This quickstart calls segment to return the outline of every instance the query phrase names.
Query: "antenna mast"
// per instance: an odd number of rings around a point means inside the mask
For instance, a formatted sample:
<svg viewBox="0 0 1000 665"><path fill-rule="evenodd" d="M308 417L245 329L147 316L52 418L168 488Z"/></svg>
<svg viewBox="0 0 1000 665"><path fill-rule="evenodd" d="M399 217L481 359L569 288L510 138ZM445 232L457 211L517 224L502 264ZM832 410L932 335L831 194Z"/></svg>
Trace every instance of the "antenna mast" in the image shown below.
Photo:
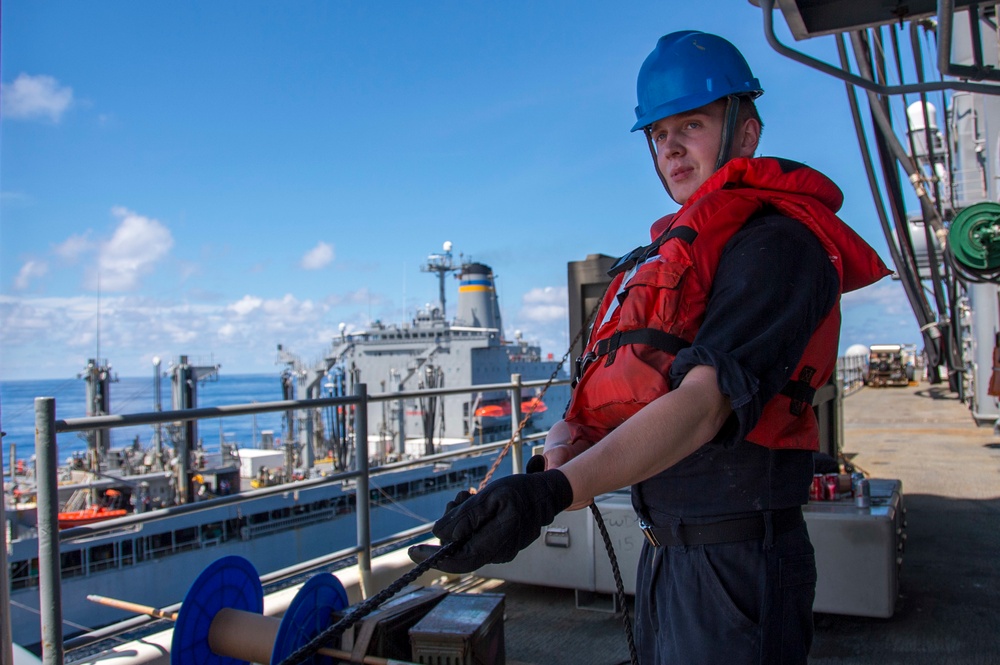
<svg viewBox="0 0 1000 665"><path fill-rule="evenodd" d="M439 284L439 300L442 318L446 318L446 307L444 277L449 272L453 272L457 270L454 266L452 259L452 243L446 240L443 244L443 254L430 254L425 265L421 266L421 271L437 273Z"/></svg>
<svg viewBox="0 0 1000 665"><path fill-rule="evenodd" d="M101 298L100 270L98 267L97 284L97 302L96 325L96 352L95 357L98 363L101 363L100 346L100 320Z"/></svg>

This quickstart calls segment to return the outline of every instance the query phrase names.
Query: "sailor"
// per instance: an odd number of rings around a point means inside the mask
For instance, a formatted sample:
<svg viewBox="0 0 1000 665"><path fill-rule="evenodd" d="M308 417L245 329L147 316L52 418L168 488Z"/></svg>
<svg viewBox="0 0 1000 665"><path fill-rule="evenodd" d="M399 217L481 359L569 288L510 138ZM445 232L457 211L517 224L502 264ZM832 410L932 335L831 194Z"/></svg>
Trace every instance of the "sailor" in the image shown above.
<svg viewBox="0 0 1000 665"><path fill-rule="evenodd" d="M808 499L819 429L811 405L815 390L827 382L837 361L841 293L868 285L889 273L874 251L835 215L843 200L840 190L820 172L789 160L755 157L763 126L754 101L764 91L740 52L725 38L686 30L662 36L639 70L635 130L645 134L660 180L680 209L651 225L651 241L620 260L595 320L568 411L547 435L543 457L528 463L545 470L498 479L476 495L461 492L433 529L440 541L462 543L438 568L458 573L513 559L560 511L585 507L599 494L631 485L633 504L646 534L636 582L636 641L640 663L806 663L813 633L812 612L816 578L815 558L800 508ZM431 551L424 546L412 552L417 560Z"/></svg>

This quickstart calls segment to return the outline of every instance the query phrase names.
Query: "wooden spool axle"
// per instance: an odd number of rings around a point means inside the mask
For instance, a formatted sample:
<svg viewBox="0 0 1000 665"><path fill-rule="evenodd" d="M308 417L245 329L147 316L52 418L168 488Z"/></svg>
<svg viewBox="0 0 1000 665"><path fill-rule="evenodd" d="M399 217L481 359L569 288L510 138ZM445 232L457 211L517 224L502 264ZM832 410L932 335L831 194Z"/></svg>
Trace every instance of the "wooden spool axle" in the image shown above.
<svg viewBox="0 0 1000 665"><path fill-rule="evenodd" d="M257 663L269 663L281 619L231 608L222 608L212 620L208 637L210 649L218 655ZM175 621L179 613L163 611L159 609L122 600L96 595L88 595L87 599L93 602L130 612ZM319 649L317 653L344 661L372 665L418 665L411 662L364 655L361 661L354 660L351 652L325 647Z"/></svg>

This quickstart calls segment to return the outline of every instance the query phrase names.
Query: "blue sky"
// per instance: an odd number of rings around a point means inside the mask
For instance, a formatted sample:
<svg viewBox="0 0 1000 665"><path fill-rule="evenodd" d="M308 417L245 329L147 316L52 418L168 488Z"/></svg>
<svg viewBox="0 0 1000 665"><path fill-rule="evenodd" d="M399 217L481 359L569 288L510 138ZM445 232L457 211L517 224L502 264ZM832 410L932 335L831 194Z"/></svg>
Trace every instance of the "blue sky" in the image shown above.
<svg viewBox="0 0 1000 665"><path fill-rule="evenodd" d="M851 124L843 84L773 53L764 38L760 10L745 0L711 2L306 2L36 2L10 0L2 4L0 148L0 378L69 378L99 351L122 376L146 376L154 356L221 363L223 373L274 373L278 343L307 360L320 359L341 322L356 330L372 319L400 323L437 296L436 280L418 268L448 240L456 253L494 267L508 337L515 329L560 358L567 344L566 265L594 253L619 255L646 241L648 224L677 207L662 191L641 136L631 133L637 69L660 35L683 28L716 32L740 46L766 91L758 103L766 124L760 153L799 160L830 175L847 194L841 214L889 263ZM918 330L897 282L887 280L845 298L842 343L919 342ZM795 46L829 62L836 61L833 40L821 37ZM780 38L793 43L780 16L775 16Z"/></svg>

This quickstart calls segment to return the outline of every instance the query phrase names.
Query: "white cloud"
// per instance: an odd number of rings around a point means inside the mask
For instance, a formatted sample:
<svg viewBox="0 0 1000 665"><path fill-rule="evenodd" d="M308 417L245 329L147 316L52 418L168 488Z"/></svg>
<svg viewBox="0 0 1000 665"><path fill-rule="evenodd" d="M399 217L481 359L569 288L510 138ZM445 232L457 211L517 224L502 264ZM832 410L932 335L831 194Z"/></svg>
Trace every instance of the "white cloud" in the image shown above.
<svg viewBox="0 0 1000 665"><path fill-rule="evenodd" d="M99 276L101 289L105 291L126 291L135 289L138 285L140 277L151 272L157 262L165 256L173 246L173 238L168 228L156 220L145 217L122 207L114 207L112 213L122 220L109 240L102 244L98 271L93 271L88 275L87 284L88 288L96 288Z"/></svg>
<svg viewBox="0 0 1000 665"><path fill-rule="evenodd" d="M23 290L29 287L31 280L44 276L48 271L48 265L43 261L39 261L32 259L24 262L15 279L14 285L17 290Z"/></svg>
<svg viewBox="0 0 1000 665"><path fill-rule="evenodd" d="M229 304L229 309L235 312L240 316L244 316L260 308L263 303L262 298L246 295L239 301L230 305Z"/></svg>
<svg viewBox="0 0 1000 665"><path fill-rule="evenodd" d="M877 283L844 295L842 299L842 308L843 318L840 341L841 352L852 344L859 343L867 345L874 343L917 343L921 348L923 344L915 316L900 282L896 280L885 279Z"/></svg>
<svg viewBox="0 0 1000 665"><path fill-rule="evenodd" d="M55 78L45 75L32 76L22 73L11 84L0 84L0 112L7 119L28 119L47 118L57 123L73 102L73 93L72 88L60 85Z"/></svg>
<svg viewBox="0 0 1000 665"><path fill-rule="evenodd" d="M884 305L896 299L902 292L902 288L899 281L888 279L883 279L876 283L860 289L844 294L841 301L845 304L877 304Z"/></svg>
<svg viewBox="0 0 1000 665"><path fill-rule="evenodd" d="M334 249L330 244L320 241L316 246L307 252L302 258L300 262L300 268L307 270L318 270L330 264L334 259Z"/></svg>
<svg viewBox="0 0 1000 665"><path fill-rule="evenodd" d="M540 323L546 323L556 321L565 321L568 315L567 296L567 287L544 287L530 290L522 297L522 306L519 317L521 320Z"/></svg>
<svg viewBox="0 0 1000 665"><path fill-rule="evenodd" d="M236 335L237 329L232 323L227 323L219 328L218 332L218 336L223 339L228 339L233 337Z"/></svg>
<svg viewBox="0 0 1000 665"><path fill-rule="evenodd" d="M236 302L194 303L126 294L101 296L100 307L94 294L71 297L27 297L0 293L0 374L6 378L38 378L71 376L79 364L94 354L99 320L101 353L110 359L122 376L145 376L153 354L168 361L182 354L195 358L213 357L233 374L275 372L275 345L280 344L304 357L321 356L332 337L329 306L289 294L271 300L249 294Z"/></svg>
<svg viewBox="0 0 1000 665"><path fill-rule="evenodd" d="M75 235L71 236L61 243L53 248L54 253L63 258L71 261L75 260L85 253L95 248L95 244L90 238L90 230L82 235Z"/></svg>

